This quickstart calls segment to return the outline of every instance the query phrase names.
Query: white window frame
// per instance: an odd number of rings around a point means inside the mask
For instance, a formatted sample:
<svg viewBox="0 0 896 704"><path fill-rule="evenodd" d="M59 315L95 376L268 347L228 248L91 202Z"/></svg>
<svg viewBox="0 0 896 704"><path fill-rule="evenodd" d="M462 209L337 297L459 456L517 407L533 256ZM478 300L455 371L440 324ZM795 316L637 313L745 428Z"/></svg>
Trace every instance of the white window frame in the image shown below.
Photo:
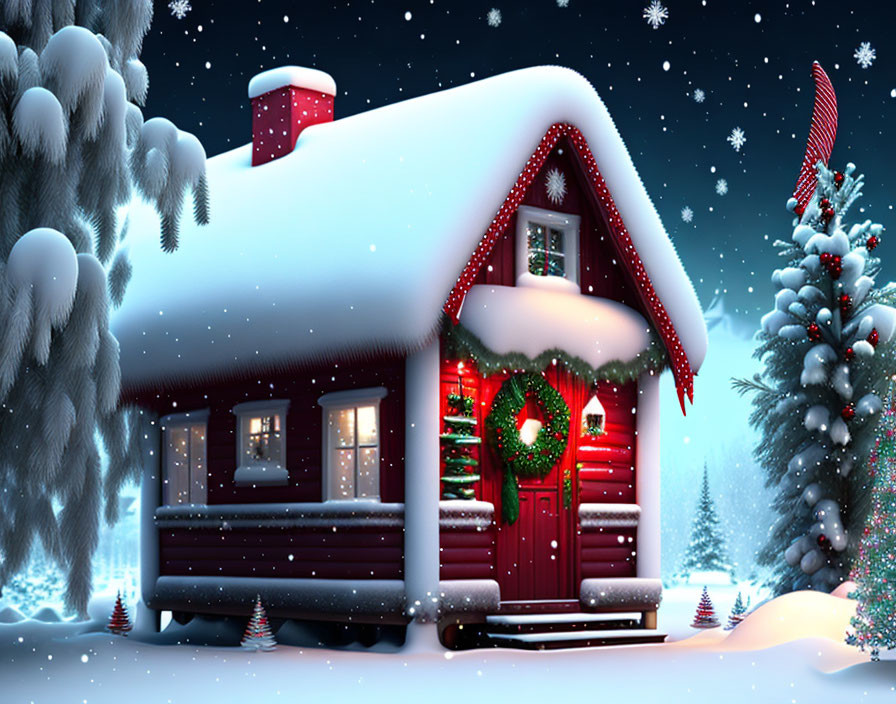
<svg viewBox="0 0 896 704"><path fill-rule="evenodd" d="M208 419L211 411L207 408L193 411L170 414L159 419L162 448L161 456L162 478L161 504L173 506L183 504L191 504L203 505L207 503L208 480ZM189 500L185 502L171 501L170 491L168 455L170 443L169 431L176 428L189 428L196 425L202 425L205 429L204 438L205 446L204 476L194 500L194 493L197 477L193 476L192 454L188 455L189 466L187 470L188 474L188 494Z"/></svg>
<svg viewBox="0 0 896 704"><path fill-rule="evenodd" d="M579 261L578 252L579 248L580 216L529 206L520 206L517 210L516 243L516 268L517 284L535 285L546 280L551 281L548 285L553 287L558 280L565 280L579 288ZM542 276L531 274L528 269L528 225L530 221L553 229L560 230L563 234L563 246L565 277L552 275Z"/></svg>
<svg viewBox="0 0 896 704"><path fill-rule="evenodd" d="M231 410L236 417L237 430L236 449L236 468L233 481L239 486L280 486L288 484L287 455L286 436L287 432L286 419L290 403L289 399L267 399L236 404ZM244 426L251 417L280 415L280 454L282 465L266 460L251 460L246 458L245 449L246 430Z"/></svg>
<svg viewBox="0 0 896 704"><path fill-rule="evenodd" d="M317 400L322 409L322 501L368 501L379 502L382 459L382 432L380 408L380 402L389 393L385 387L374 387L332 392L323 395ZM377 496L356 497L348 499L331 495L331 477L335 469L331 466L333 441L329 419L330 412L352 408L356 409L363 406L374 406L376 414L377 442L377 456L379 464L377 472ZM357 493L359 460L357 423L355 433L355 481L354 486Z"/></svg>

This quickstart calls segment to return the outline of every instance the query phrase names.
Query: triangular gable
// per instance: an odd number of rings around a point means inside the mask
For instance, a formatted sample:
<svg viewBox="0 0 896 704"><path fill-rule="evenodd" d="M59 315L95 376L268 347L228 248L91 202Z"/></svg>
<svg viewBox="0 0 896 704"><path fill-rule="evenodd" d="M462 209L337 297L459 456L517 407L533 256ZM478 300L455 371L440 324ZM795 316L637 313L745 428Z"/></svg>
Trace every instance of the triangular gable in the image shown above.
<svg viewBox="0 0 896 704"><path fill-rule="evenodd" d="M693 380L695 373L666 309L656 292L607 186L597 167L596 161L581 131L573 125L555 122L549 129L528 161L457 280L444 305L444 311L454 323L458 322L461 307L464 299L501 236L507 228L512 217L522 202L528 189L560 139L567 136L580 160L591 186L591 193L605 218L611 240L648 316L663 341L669 355L682 412L685 412L685 395L693 404Z"/></svg>

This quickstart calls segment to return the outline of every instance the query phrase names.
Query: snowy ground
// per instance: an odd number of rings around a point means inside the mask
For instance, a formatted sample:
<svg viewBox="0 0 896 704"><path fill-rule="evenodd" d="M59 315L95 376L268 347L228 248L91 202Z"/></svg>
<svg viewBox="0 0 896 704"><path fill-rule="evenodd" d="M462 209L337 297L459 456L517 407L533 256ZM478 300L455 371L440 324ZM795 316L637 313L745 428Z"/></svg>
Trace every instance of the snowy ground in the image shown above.
<svg viewBox="0 0 896 704"><path fill-rule="evenodd" d="M435 702L484 701L486 696L510 697L513 701L619 696L633 702L671 701L780 702L838 701L875 702L896 700L896 660L870 664L866 656L841 642L854 602L808 591L792 594L764 604L731 633L718 629L699 632L688 627L702 587L697 585L667 589L659 623L672 636L667 644L540 652L499 650L452 653L426 650L389 654L281 646L272 653L249 653L234 647L156 645L142 642L138 633L125 638L89 631L97 625L30 621L0 625L0 677L3 703L60 704L64 702L169 702L173 704L204 702L337 702L358 700L368 702ZM727 614L738 588L710 587L720 614Z"/></svg>

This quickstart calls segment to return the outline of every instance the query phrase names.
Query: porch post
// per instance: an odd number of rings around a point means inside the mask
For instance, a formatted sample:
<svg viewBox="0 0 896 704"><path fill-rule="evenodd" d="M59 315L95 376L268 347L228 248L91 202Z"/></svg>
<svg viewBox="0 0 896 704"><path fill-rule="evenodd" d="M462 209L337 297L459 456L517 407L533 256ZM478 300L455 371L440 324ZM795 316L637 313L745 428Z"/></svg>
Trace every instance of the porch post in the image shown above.
<svg viewBox="0 0 896 704"><path fill-rule="evenodd" d="M661 574L660 536L661 530L660 501L660 425L659 374L641 373L638 382L638 399L636 429L636 501L640 507L640 516L637 535L637 577L659 579Z"/></svg>
<svg viewBox="0 0 896 704"><path fill-rule="evenodd" d="M409 640L416 639L421 630L417 624L430 624L426 639L432 641L438 614L439 582L439 340L437 335L423 348L409 355L406 362L405 401L405 474L404 571L407 614L413 618L408 633Z"/></svg>
<svg viewBox="0 0 896 704"><path fill-rule="evenodd" d="M149 611L148 615L154 625L154 630L159 631L161 612L151 606L159 574L159 532L154 521L154 514L160 504L162 475L161 456L161 437L158 416L143 408L139 419L141 436L140 449L142 472L140 514L140 579L141 599L144 607Z"/></svg>

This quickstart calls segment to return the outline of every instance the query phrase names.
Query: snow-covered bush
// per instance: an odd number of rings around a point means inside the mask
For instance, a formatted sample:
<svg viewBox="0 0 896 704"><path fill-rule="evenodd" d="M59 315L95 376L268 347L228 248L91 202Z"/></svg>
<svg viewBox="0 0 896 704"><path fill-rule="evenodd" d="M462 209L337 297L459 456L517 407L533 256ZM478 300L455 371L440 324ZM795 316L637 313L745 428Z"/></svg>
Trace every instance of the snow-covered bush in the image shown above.
<svg viewBox="0 0 896 704"><path fill-rule="evenodd" d="M761 377L735 382L740 391L754 393L752 421L764 434L755 454L766 471L767 484L778 491L773 505L779 516L758 561L773 568L774 588L778 593L808 587L829 591L848 577L868 506L869 486L865 464L874 439L874 429L893 364L891 346L896 320L893 290L874 288L881 262L872 253L880 242L883 227L868 220L849 226L842 219L860 194L863 181L850 163L844 173L832 172L819 162L817 190L804 210L792 198L787 204L791 211L801 212L789 242L775 242L788 265L773 272L772 281L777 290L774 309L763 317L756 356L766 365Z"/></svg>
<svg viewBox="0 0 896 704"><path fill-rule="evenodd" d="M127 220L122 215L135 187L157 207L163 219L162 243L166 250L174 249L185 192L192 188L195 219L205 223L208 213L204 150L197 139L161 119L144 122L140 106L147 95L148 77L138 55L153 14L150 0L82 0L62 2L20 0L0 4L0 294L0 588L25 566L35 538L67 573L67 607L84 614L91 587L91 559L95 549L103 495L109 522L116 519L119 489L127 479L138 476L134 457L139 435L139 413L118 407L120 377L117 342L107 327L110 302L121 303L130 273L127 250L121 246ZM106 472L101 468L98 431L109 459Z"/></svg>

